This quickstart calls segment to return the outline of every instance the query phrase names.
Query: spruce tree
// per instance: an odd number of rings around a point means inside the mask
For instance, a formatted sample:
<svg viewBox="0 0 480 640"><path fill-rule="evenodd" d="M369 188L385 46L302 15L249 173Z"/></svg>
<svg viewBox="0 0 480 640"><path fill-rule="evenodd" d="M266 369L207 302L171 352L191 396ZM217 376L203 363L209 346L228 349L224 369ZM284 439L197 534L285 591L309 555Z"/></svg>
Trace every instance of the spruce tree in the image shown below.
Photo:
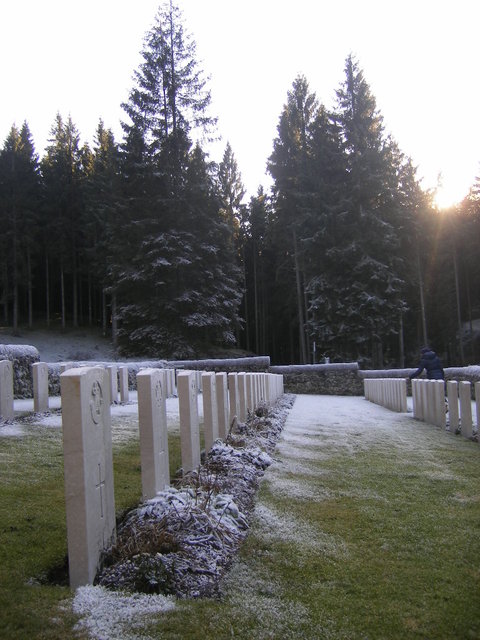
<svg viewBox="0 0 480 640"><path fill-rule="evenodd" d="M121 198L122 236L127 239L123 260L113 264L111 277L115 285L118 298L119 342L123 350L151 353L152 349L165 355L180 357L193 355L192 343L198 350L200 343L230 341L238 303L236 273L232 258L228 227L219 218L220 201L211 170L198 143L204 135L210 135L216 120L208 115L210 96L205 80L196 60L195 43L184 27L180 10L171 2L161 6L153 27L146 36L142 53L143 61L135 75L135 85L124 108L130 121L123 123L125 135L122 151L122 173L124 177Z"/></svg>
<svg viewBox="0 0 480 640"><path fill-rule="evenodd" d="M40 180L38 159L28 125L25 121L20 131L13 124L0 155L0 222L2 226L1 243L4 306L6 313L8 300L12 299L12 324L14 333L18 333L21 308L20 299L20 291L26 292L27 302L28 324L32 327L33 317L33 269L37 254L36 233L38 229L38 210L40 199Z"/></svg>

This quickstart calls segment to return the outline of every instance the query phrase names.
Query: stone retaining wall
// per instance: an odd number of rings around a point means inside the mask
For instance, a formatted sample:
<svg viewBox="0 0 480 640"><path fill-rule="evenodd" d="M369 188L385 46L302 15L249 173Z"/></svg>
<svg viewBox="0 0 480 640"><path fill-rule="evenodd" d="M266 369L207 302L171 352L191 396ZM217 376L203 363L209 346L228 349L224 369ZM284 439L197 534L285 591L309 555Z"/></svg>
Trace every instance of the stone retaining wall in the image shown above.
<svg viewBox="0 0 480 640"><path fill-rule="evenodd" d="M311 365L271 366L269 372L278 373L284 376L285 393L291 393L333 395L363 395L363 380L359 376L358 363L332 363L334 364Z"/></svg>
<svg viewBox="0 0 480 640"><path fill-rule="evenodd" d="M31 365L40 360L38 351L35 347L28 345L10 345L0 344L0 360L8 360L12 362L13 366L14 398L33 398L33 387Z"/></svg>

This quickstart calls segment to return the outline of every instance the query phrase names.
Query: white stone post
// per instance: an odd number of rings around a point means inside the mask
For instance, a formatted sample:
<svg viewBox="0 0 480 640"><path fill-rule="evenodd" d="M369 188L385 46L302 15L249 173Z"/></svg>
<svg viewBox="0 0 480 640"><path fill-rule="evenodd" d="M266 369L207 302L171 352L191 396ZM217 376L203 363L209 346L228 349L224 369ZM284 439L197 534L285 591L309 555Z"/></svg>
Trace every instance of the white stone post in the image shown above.
<svg viewBox="0 0 480 640"><path fill-rule="evenodd" d="M243 423L245 422L247 413L247 374L243 372L238 373L238 387L239 395L238 393L239 401L239 409L238 420Z"/></svg>
<svg viewBox="0 0 480 640"><path fill-rule="evenodd" d="M218 419L218 410L216 394L216 381L214 372L204 372L202 376L203 402L203 421L204 429L205 451L208 454L213 445L214 441L219 438Z"/></svg>
<svg viewBox="0 0 480 640"><path fill-rule="evenodd" d="M143 500L148 500L169 486L170 479L166 403L166 380L165 371L158 369L144 369L137 374L138 405L139 419L140 443L142 483Z"/></svg>
<svg viewBox="0 0 480 640"><path fill-rule="evenodd" d="M462 435L468 438L472 437L473 433L471 399L471 384L467 381L461 381L459 384L460 417L461 425L461 431Z"/></svg>
<svg viewBox="0 0 480 640"><path fill-rule="evenodd" d="M14 417L14 398L13 375L13 364L8 360L2 360L0 363L0 419L5 420L12 420Z"/></svg>
<svg viewBox="0 0 480 640"><path fill-rule="evenodd" d="M129 386L128 369L128 365L123 365L118 368L119 379L120 395L120 402L124 404L129 402Z"/></svg>
<svg viewBox="0 0 480 640"><path fill-rule="evenodd" d="M446 417L445 394L445 384L443 380L434 380L435 400L435 420L434 424L444 429L446 428Z"/></svg>
<svg viewBox="0 0 480 640"><path fill-rule="evenodd" d="M228 432L233 421L235 417L239 420L240 408L239 398L238 375L235 373L229 373L228 376L229 409L229 423L227 431Z"/></svg>
<svg viewBox="0 0 480 640"><path fill-rule="evenodd" d="M182 466L184 474L197 468L200 464L200 440L198 410L197 388L196 379L197 376L195 371L181 371L177 377L177 387L179 402L180 430Z"/></svg>
<svg viewBox="0 0 480 640"><path fill-rule="evenodd" d="M118 384L117 365L107 365L106 369L110 377L109 379L110 387L110 398L111 404L118 404Z"/></svg>
<svg viewBox="0 0 480 640"><path fill-rule="evenodd" d="M108 378L104 370L98 367L69 368L60 376L61 388L65 490L70 584L72 588L93 583L101 555L115 540L115 514L110 411L110 392Z"/></svg>
<svg viewBox="0 0 480 640"><path fill-rule="evenodd" d="M478 436L480 437L480 381L476 381L474 387L475 391L476 413L476 427Z"/></svg>
<svg viewBox="0 0 480 640"><path fill-rule="evenodd" d="M216 373L215 379L216 381L216 390L218 413L218 437L225 441L228 431L228 410L229 412L228 401L227 374L223 372Z"/></svg>
<svg viewBox="0 0 480 640"><path fill-rule="evenodd" d="M47 412L49 408L48 383L48 367L47 363L40 362L32 364L32 377L33 383L34 405L34 412L40 413L43 412Z"/></svg>
<svg viewBox="0 0 480 640"><path fill-rule="evenodd" d="M449 431L455 434L459 427L459 411L458 388L458 381L448 381L447 384L448 409L449 417Z"/></svg>

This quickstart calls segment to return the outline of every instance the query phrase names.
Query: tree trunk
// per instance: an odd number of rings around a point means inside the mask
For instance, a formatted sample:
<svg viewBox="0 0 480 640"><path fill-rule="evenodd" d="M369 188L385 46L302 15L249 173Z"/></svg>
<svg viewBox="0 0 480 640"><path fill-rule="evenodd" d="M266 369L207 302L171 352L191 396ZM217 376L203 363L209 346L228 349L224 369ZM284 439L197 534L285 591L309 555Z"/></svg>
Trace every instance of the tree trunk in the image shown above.
<svg viewBox="0 0 480 640"><path fill-rule="evenodd" d="M105 338L107 334L107 322L106 301L106 297L105 288L102 288L102 333Z"/></svg>
<svg viewBox="0 0 480 640"><path fill-rule="evenodd" d="M465 361L464 357L463 342L463 330L461 316L460 299L459 282L456 249L455 243L454 242L453 251L454 279L455 279L456 303L458 330L459 337L458 340L458 344L460 356L460 363L463 367Z"/></svg>
<svg viewBox="0 0 480 640"><path fill-rule="evenodd" d="M3 284L3 299L2 301L4 313L4 325L8 325L8 319L9 314L8 303L8 271L6 259L3 263L3 272L2 276Z"/></svg>
<svg viewBox="0 0 480 640"><path fill-rule="evenodd" d="M33 329L33 294L31 266L31 254L30 249L27 249L27 277L28 299L28 323L29 329Z"/></svg>
<svg viewBox="0 0 480 640"><path fill-rule="evenodd" d="M293 229L294 259L295 267L297 298L297 310L299 329L299 358L301 364L306 364L307 360L305 336L304 318L303 311L303 297L301 287L300 270L299 265L296 232L294 228Z"/></svg>
<svg viewBox="0 0 480 640"><path fill-rule="evenodd" d="M256 244L253 239L253 266L254 288L254 316L255 338L255 352L258 356L259 352L259 319L258 298L257 275L257 259Z"/></svg>
<svg viewBox="0 0 480 640"><path fill-rule="evenodd" d="M111 297L111 303L112 325L112 343L115 349L117 348L118 338L117 312L117 304L116 293L113 293Z"/></svg>
<svg viewBox="0 0 480 640"><path fill-rule="evenodd" d="M417 273L418 281L419 285L420 303L422 323L423 335L423 341L424 347L428 345L427 325L426 320L425 303L423 281L420 258L418 239L416 241L416 251Z"/></svg>
<svg viewBox="0 0 480 640"><path fill-rule="evenodd" d="M403 314L404 313L400 312L399 321L399 358L400 368L405 368L404 340L404 331Z"/></svg>
<svg viewBox="0 0 480 640"><path fill-rule="evenodd" d="M66 331L66 320L65 297L64 274L63 264L62 260L60 267L60 277L61 299L61 327L62 331Z"/></svg>
<svg viewBox="0 0 480 640"><path fill-rule="evenodd" d="M45 261L45 281L46 303L46 321L47 327L50 327L50 295L49 272L49 265L48 254L46 254Z"/></svg>

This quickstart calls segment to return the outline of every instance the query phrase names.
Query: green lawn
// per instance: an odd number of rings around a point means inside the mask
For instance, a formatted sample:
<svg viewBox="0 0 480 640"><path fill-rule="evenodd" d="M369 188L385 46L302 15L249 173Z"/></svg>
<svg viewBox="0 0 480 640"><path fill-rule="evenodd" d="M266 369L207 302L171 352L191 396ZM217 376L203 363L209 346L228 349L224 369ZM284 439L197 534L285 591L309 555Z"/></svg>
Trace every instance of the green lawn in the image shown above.
<svg viewBox="0 0 480 640"><path fill-rule="evenodd" d="M179 601L174 609L140 630L144 637L179 639L267 638L344 639L480 639L480 445L405 418L398 430L378 443L371 439L366 446L333 446L328 438L320 439L322 455L295 460L280 452L276 456L282 469L269 469L258 496L257 512L248 537L224 585L221 600ZM0 439L0 639L58 639L87 637L73 631L75 620L71 613L71 592L67 586L45 584L45 577L63 566L66 548L61 433L47 428L36 434L34 424L28 437ZM116 507L119 513L135 504L141 492L138 441L114 447ZM179 437L171 439L171 472L179 467ZM398 433L404 441L410 434L415 438L415 448L398 445Z"/></svg>

